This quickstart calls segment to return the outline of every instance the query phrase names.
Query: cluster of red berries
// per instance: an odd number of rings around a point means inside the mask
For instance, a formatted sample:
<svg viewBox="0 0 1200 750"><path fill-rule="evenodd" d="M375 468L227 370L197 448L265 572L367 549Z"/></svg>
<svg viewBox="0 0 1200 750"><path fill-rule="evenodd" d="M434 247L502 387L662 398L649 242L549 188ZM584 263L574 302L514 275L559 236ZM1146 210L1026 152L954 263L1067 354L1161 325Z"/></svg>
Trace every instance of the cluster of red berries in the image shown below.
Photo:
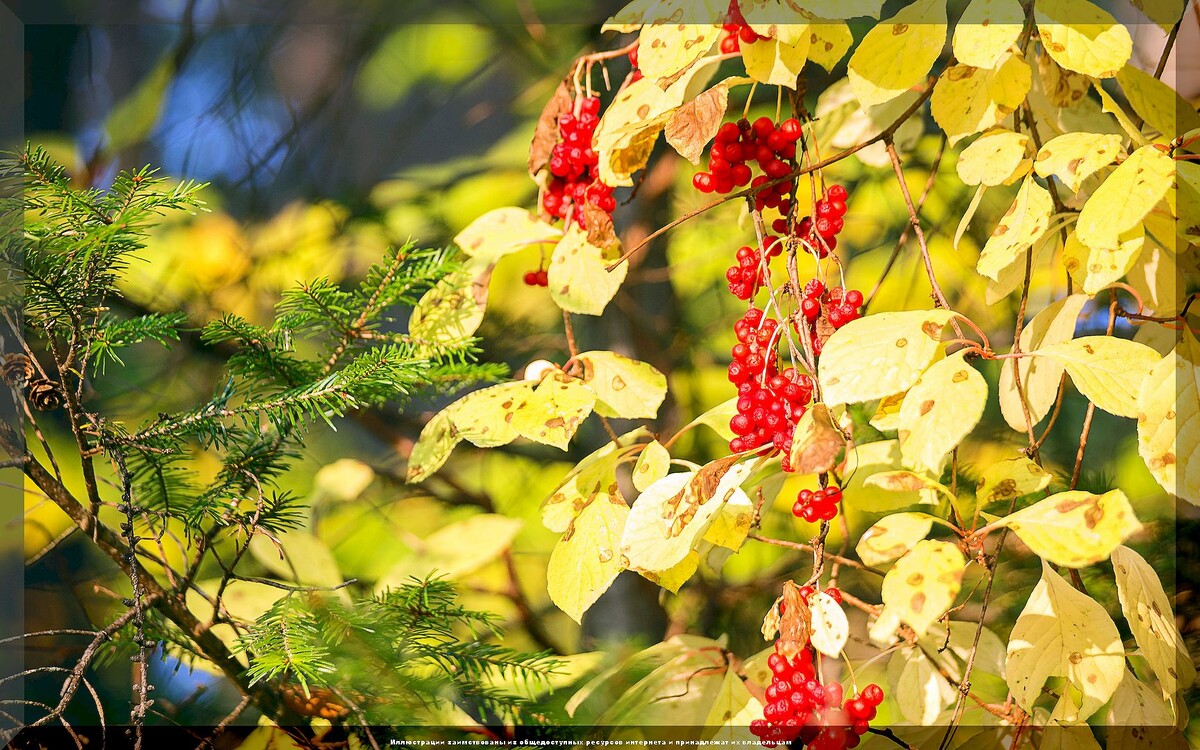
<svg viewBox="0 0 1200 750"><path fill-rule="evenodd" d="M571 215L580 226L585 226L584 207L588 203L609 214L617 207L612 188L598 180L598 155L593 146L593 134L599 122L600 100L596 97L587 97L580 100L576 108L578 114L564 113L558 119L560 141L554 146L549 163L549 169L552 177L542 198L542 206L550 216L565 219Z"/></svg>
<svg viewBox="0 0 1200 750"><path fill-rule="evenodd" d="M817 679L811 650L806 648L790 660L783 655L777 641L776 652L767 659L774 679L766 691L767 703L764 709L764 718L751 721L750 730L761 742L764 747L772 748L798 741L810 750L841 750L858 746L861 735L865 734L884 696L881 688L875 684L868 685L862 692L843 703L843 689L840 683L822 684Z"/></svg>
<svg viewBox="0 0 1200 750"><path fill-rule="evenodd" d="M728 379L738 387L737 414L730 419L730 429L736 435L730 442L730 450L737 453L770 445L784 453L784 471L789 470L788 461L795 423L805 411L814 391L812 378L790 367L780 372L778 368L776 349L779 321L766 317L761 309L752 308L734 325L738 343L732 349L733 360L728 368Z"/></svg>
<svg viewBox="0 0 1200 750"><path fill-rule="evenodd" d="M631 64L632 68L630 83L635 82L643 78L643 75L639 68L638 59L638 46L634 46L628 54L628 58Z"/></svg>
<svg viewBox="0 0 1200 750"><path fill-rule="evenodd" d="M752 43L761 38L747 23L738 6L737 0L731 0L728 7L728 11L723 24L723 34L719 48L722 54L731 54L739 52L741 43Z"/></svg>
<svg viewBox="0 0 1200 750"><path fill-rule="evenodd" d="M548 286L548 272L542 268L537 271L530 271L525 273L523 278L524 282L527 286L539 286L544 287Z"/></svg>
<svg viewBox="0 0 1200 750"><path fill-rule="evenodd" d="M719 128L709 152L708 171L697 172L693 177L693 187L705 193L729 193L736 187L757 186L789 174L794 168L798 140L802 131L798 120L790 118L777 126L770 118L763 116L752 122L742 118L737 123L727 122ZM779 206L791 189L790 183L785 182L755 194L759 209ZM756 162L762 174L754 178L750 162Z"/></svg>
<svg viewBox="0 0 1200 750"><path fill-rule="evenodd" d="M802 519L807 522L824 521L832 520L838 514L838 507L842 499L842 490L834 485L827 488L815 490L804 489L799 491L796 501L792 509L793 515ZM840 600L840 593L836 598Z"/></svg>
<svg viewBox="0 0 1200 750"><path fill-rule="evenodd" d="M801 303L801 312L808 327L815 354L820 354L823 337L818 326L821 321L828 325L827 333L837 329L862 316L860 309L864 301L863 295L857 290L847 290L842 287L826 287L821 281L814 279L808 282L804 289L804 297Z"/></svg>
<svg viewBox="0 0 1200 750"><path fill-rule="evenodd" d="M783 246L776 237L768 236L763 240L767 250L765 263L760 251L756 248L748 246L740 247L736 254L737 264L727 269L726 276L730 292L739 299L748 300L754 297L760 287L764 285L770 274L768 265L770 258L777 257L782 253Z"/></svg>
<svg viewBox="0 0 1200 750"><path fill-rule="evenodd" d="M848 192L842 185L834 184L827 189L824 197L815 201L813 215L803 217L794 228L794 235L803 238L822 259L837 246L837 236L844 227L844 217L847 211ZM773 221L772 230L786 235L788 226L786 217L791 207L790 202L785 200L778 206L782 217Z"/></svg>

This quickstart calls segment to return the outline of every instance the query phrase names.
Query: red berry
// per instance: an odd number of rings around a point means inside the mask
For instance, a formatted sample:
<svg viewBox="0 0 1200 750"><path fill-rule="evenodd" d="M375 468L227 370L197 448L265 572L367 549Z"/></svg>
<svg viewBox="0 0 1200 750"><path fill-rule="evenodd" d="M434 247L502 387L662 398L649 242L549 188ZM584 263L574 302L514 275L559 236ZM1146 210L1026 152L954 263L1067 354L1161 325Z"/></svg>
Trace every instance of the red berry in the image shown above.
<svg viewBox="0 0 1200 750"><path fill-rule="evenodd" d="M802 132L802 127L800 122L794 118L789 118L779 125L779 132L785 136L790 141L794 143L800 139Z"/></svg>
<svg viewBox="0 0 1200 750"><path fill-rule="evenodd" d="M753 124L753 130L758 137L766 138L775 128L773 121L765 115L755 120Z"/></svg>
<svg viewBox="0 0 1200 750"><path fill-rule="evenodd" d="M831 586L826 589L824 593L831 597L836 602L840 604L842 603L842 597L841 593L839 589Z"/></svg>
<svg viewBox="0 0 1200 750"><path fill-rule="evenodd" d="M715 181L712 174L705 172L698 172L693 177L693 186L698 190L704 193L712 193L715 187Z"/></svg>
<svg viewBox="0 0 1200 750"><path fill-rule="evenodd" d="M829 199L835 201L846 201L848 194L847 190L840 184L834 184L827 189L826 194Z"/></svg>
<svg viewBox="0 0 1200 750"><path fill-rule="evenodd" d="M548 286L548 271L544 270L539 270L536 274L536 281L538 285L544 287Z"/></svg>
<svg viewBox="0 0 1200 750"><path fill-rule="evenodd" d="M524 283L529 286L537 286L537 273L533 271L524 273Z"/></svg>
<svg viewBox="0 0 1200 750"><path fill-rule="evenodd" d="M844 300L849 306L856 309L862 306L864 299L862 293L856 290L850 290L845 293Z"/></svg>
<svg viewBox="0 0 1200 750"><path fill-rule="evenodd" d="M732 54L740 51L740 45L737 35L729 36L722 39L720 45L720 52L723 54Z"/></svg>
<svg viewBox="0 0 1200 750"><path fill-rule="evenodd" d="M876 684L873 683L866 686L861 692L861 696L870 706L877 707L882 703L884 696L883 690Z"/></svg>

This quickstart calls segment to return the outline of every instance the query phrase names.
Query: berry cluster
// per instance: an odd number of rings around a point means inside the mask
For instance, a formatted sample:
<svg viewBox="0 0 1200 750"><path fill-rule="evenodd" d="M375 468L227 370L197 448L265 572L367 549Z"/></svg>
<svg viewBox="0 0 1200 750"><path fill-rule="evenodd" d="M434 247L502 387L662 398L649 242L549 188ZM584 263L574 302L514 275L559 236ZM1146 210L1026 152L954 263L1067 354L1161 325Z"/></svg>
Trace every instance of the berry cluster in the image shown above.
<svg viewBox="0 0 1200 750"><path fill-rule="evenodd" d="M797 499L792 509L794 515L808 522L832 520L838 514L838 507L842 499L842 490L835 486L822 489L814 490L804 489L799 491ZM840 592L835 599L840 599Z"/></svg>
<svg viewBox="0 0 1200 750"><path fill-rule="evenodd" d="M731 54L740 52L740 46L742 42L749 44L754 42L761 38L748 24L740 10L737 0L730 0L727 13L723 25L723 34L719 48L722 54Z"/></svg>
<svg viewBox="0 0 1200 750"><path fill-rule="evenodd" d="M838 682L824 685L817 679L811 650L806 648L790 660L783 655L777 641L776 652L767 659L774 679L766 691L767 704L764 709L764 718L751 721L750 730L767 749L798 741L810 750L839 750L856 747L883 699L883 691L878 685L870 684L859 694L843 702L843 688Z"/></svg>
<svg viewBox="0 0 1200 750"><path fill-rule="evenodd" d="M702 192L727 194L736 187L757 186L789 174L795 166L796 145L801 135L801 124L793 117L777 126L770 118L763 116L751 123L744 118L735 123L725 123L719 129L710 148L708 170L696 173L693 177L693 186ZM778 207L792 189L790 183L785 182L755 194L758 207ZM756 162L762 174L754 179L750 162Z"/></svg>
<svg viewBox="0 0 1200 750"><path fill-rule="evenodd" d="M643 75L639 68L638 59L638 46L634 46L628 54L628 58L631 64L632 68L630 83L635 82L643 78Z"/></svg>
<svg viewBox="0 0 1200 750"><path fill-rule="evenodd" d="M548 286L548 273L544 268L539 270L526 272L523 277L524 283L528 286L539 286L544 287Z"/></svg>
<svg viewBox="0 0 1200 750"><path fill-rule="evenodd" d="M827 189L824 197L815 201L813 215L803 217L795 227L795 235L805 240L822 259L837 246L837 236L844 227L844 217L847 211L848 192L842 185L834 184ZM782 216L773 222L772 229L780 234L787 234L788 224L786 217L791 207L790 202L785 200L778 206Z"/></svg>
<svg viewBox="0 0 1200 750"><path fill-rule="evenodd" d="M730 450L737 453L770 445L784 453L784 469L789 471L788 460L795 424L812 398L813 383L811 378L790 367L779 372L776 351L779 322L766 317L761 309L752 308L734 325L738 343L732 349L733 362L728 367L728 379L738 387L737 414L730 419L730 429L736 435L730 442Z"/></svg>
<svg viewBox="0 0 1200 750"><path fill-rule="evenodd" d="M808 327L815 354L820 354L822 342L833 331L860 317L860 309L864 301L863 295L857 290L847 290L842 287L827 287L820 281L814 278L806 284L801 305L801 312Z"/></svg>
<svg viewBox="0 0 1200 750"><path fill-rule="evenodd" d="M586 227L584 207L588 203L609 214L617 207L612 188L600 182L597 175L598 155L592 145L593 134L599 122L600 100L596 97L587 97L580 100L576 108L578 114L566 113L559 117L559 142L554 146L549 163L549 169L552 176L542 199L542 206L550 216L564 219L571 217L579 224Z"/></svg>
<svg viewBox="0 0 1200 750"><path fill-rule="evenodd" d="M748 300L754 297L760 287L765 284L770 272L767 266L771 258L779 256L782 252L783 246L775 237L768 236L763 240L767 250L766 262L763 262L762 254L757 248L746 246L740 247L736 254L737 264L727 269L726 275L730 292L739 299Z"/></svg>

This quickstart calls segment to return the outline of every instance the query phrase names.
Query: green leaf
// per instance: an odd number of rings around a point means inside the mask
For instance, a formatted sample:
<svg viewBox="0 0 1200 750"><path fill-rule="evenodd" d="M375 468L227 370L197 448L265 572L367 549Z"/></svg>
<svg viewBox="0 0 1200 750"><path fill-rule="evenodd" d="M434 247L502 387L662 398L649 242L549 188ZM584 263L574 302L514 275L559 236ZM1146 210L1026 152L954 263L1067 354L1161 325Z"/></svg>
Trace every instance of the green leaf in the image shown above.
<svg viewBox="0 0 1200 750"><path fill-rule="evenodd" d="M832 406L878 399L908 390L932 361L939 348L944 326L955 316L950 310L936 309L874 314L854 320L834 332L823 347L819 367L819 378L825 404Z"/></svg>
<svg viewBox="0 0 1200 750"><path fill-rule="evenodd" d="M1129 417L1137 417L1137 395L1144 379L1161 357L1148 346L1109 336L1089 336L1037 349L1033 354L1062 362L1072 381L1081 393L1100 408L1112 414Z"/></svg>
<svg viewBox="0 0 1200 750"><path fill-rule="evenodd" d="M885 609L912 627L918 636L923 635L931 624L942 616L953 604L960 590L965 562L961 552L954 544L932 540L924 540L919 542L892 567L883 580L882 597Z"/></svg>
<svg viewBox="0 0 1200 750"><path fill-rule="evenodd" d="M552 299L563 311L589 315L600 315L619 288L628 272L628 263L622 263L610 272L606 267L619 256L619 245L606 249L602 249L588 242L587 234L576 224L571 227L554 249L548 271L548 284Z"/></svg>
<svg viewBox="0 0 1200 750"><path fill-rule="evenodd" d="M982 375L965 361L966 350L960 350L928 368L908 391L901 405L898 436L905 465L939 475L947 454L967 436L982 416L987 400L987 384Z"/></svg>
<svg viewBox="0 0 1200 750"><path fill-rule="evenodd" d="M1137 428L1139 453L1153 477L1166 491L1194 504L1200 504L1200 469L1195 461L1184 462L1180 471L1180 457L1200 454L1200 342L1186 329L1180 341L1168 355L1151 367L1139 390L1137 400Z"/></svg>
<svg viewBox="0 0 1200 750"><path fill-rule="evenodd" d="M104 125L108 140L108 153L115 153L142 142L151 132L161 116L167 92L174 78L176 71L173 55L163 57L124 99L117 103L107 117Z"/></svg>
<svg viewBox="0 0 1200 750"><path fill-rule="evenodd" d="M977 500L981 508L994 503L1009 501L1044 490L1051 483L1052 475L1030 459L1023 456L1004 460L993 464L983 471L976 490Z"/></svg>
<svg viewBox="0 0 1200 750"><path fill-rule="evenodd" d="M1017 620L1009 640L1006 664L1007 679L1017 704L1027 712L1032 712L1046 682L1050 677L1062 677L1069 681L1051 715L1051 719L1067 724L1076 724L1087 719L1111 698L1124 674L1124 650L1116 627L1103 607L1093 599L1075 589L1043 561L1042 576Z"/></svg>
<svg viewBox="0 0 1200 750"><path fill-rule="evenodd" d="M1128 31L1109 14L1086 0L1039 0L1034 7L1038 33L1044 48L1061 67L1096 78L1114 77L1131 57L1132 41Z"/></svg>
<svg viewBox="0 0 1200 750"><path fill-rule="evenodd" d="M494 209L481 216L455 236L454 243L468 255L485 264L493 264L502 258L532 245L557 243L562 238L562 231L533 216L528 210L514 207Z"/></svg>
<svg viewBox="0 0 1200 750"><path fill-rule="evenodd" d="M665 376L651 365L609 351L590 351L578 355L577 359L583 367L583 383L597 395L596 412L604 416L631 419L643 418L652 419L657 416L658 409L666 395L667 383Z"/></svg>
<svg viewBox="0 0 1200 750"><path fill-rule="evenodd" d="M584 507L571 523L552 551L547 568L547 591L555 605L577 622L581 622L583 613L609 588L623 568L617 550L629 511L628 507L619 496L600 495Z"/></svg>
<svg viewBox="0 0 1200 750"><path fill-rule="evenodd" d="M1077 490L1058 493L1002 519L1001 524L1012 529L1035 554L1057 565L1079 568L1105 559L1131 534L1141 527L1126 496L1120 489L1099 495Z"/></svg>
<svg viewBox="0 0 1200 750"><path fill-rule="evenodd" d="M1161 683L1164 692L1171 695L1192 685L1197 676L1188 647L1178 629L1170 602L1164 590L1157 571L1133 550L1119 545L1111 554L1120 606L1140 651Z"/></svg>
<svg viewBox="0 0 1200 750"><path fill-rule="evenodd" d="M585 505L602 494L617 498L620 494L616 480L616 469L625 454L625 449L650 434L644 427L620 436L618 442L608 442L579 462L567 475L561 484L541 503L540 511L543 524L552 531L559 533L565 532L571 521Z"/></svg>
<svg viewBox="0 0 1200 750"><path fill-rule="evenodd" d="M695 426L702 425L710 427L723 439L727 441L732 440L735 436L729 425L731 418L738 413L736 406L738 398L735 396L708 410L697 417L680 431L688 430Z"/></svg>
<svg viewBox="0 0 1200 750"><path fill-rule="evenodd" d="M874 26L862 40L849 62L848 79L856 97L864 107L883 103L897 97L922 81L942 51L946 38L946 6L944 0L920 0L902 8L891 18Z"/></svg>
<svg viewBox="0 0 1200 750"><path fill-rule="evenodd" d="M939 673L937 667L919 648L904 648L893 653L888 664L888 683L902 715L907 722L922 726L929 726L933 724L944 707L949 705L956 693L946 680Z"/></svg>
<svg viewBox="0 0 1200 750"><path fill-rule="evenodd" d="M1022 258L1022 253L1030 249L1048 228L1053 209L1052 199L1048 191L1036 183L1032 176L1027 176L1023 182L1014 201L999 222L982 249L976 268L980 274L994 281L999 281L1001 273Z"/></svg>
<svg viewBox="0 0 1200 750"><path fill-rule="evenodd" d="M1031 423L1035 425L1047 415L1055 399L1059 383L1065 368L1057 359L1034 357L1022 357L1003 363L999 380L998 393L1002 414L1010 427L1021 432L1027 431L1014 369L1019 372ZM1021 352L1028 352L1042 347L1069 341L1073 336L1079 314L1090 298L1083 294L1074 294L1057 301L1044 308L1023 328L1019 341Z"/></svg>
<svg viewBox="0 0 1200 750"><path fill-rule="evenodd" d="M581 423L591 412L596 402L596 395L579 381L556 370L545 377L518 407L511 421L512 426L520 436L565 450Z"/></svg>
<svg viewBox="0 0 1200 750"><path fill-rule="evenodd" d="M626 559L627 567L656 573L666 571L683 560L712 524L723 505L743 491L738 487L751 471L748 464L734 465L732 457L712 462L696 472L670 474L652 485L635 501L622 538L621 553Z"/></svg>
<svg viewBox="0 0 1200 750"><path fill-rule="evenodd" d="M666 448L657 440L653 440L642 448L632 473L632 480L635 487L639 492L644 491L655 482L666 476L669 470L670 455Z"/></svg>
<svg viewBox="0 0 1200 750"><path fill-rule="evenodd" d="M462 438L453 425L449 414L444 411L433 416L423 428L408 458L406 481L410 483L419 483L440 469Z"/></svg>
<svg viewBox="0 0 1200 750"><path fill-rule="evenodd" d="M924 513L915 512L892 513L879 520L863 533L855 549L860 559L864 564L875 567L887 564L909 552L916 544L927 536L933 525L934 517Z"/></svg>
<svg viewBox="0 0 1200 750"><path fill-rule="evenodd" d="M1122 138L1118 135L1109 133L1070 132L1058 136L1045 143L1035 156L1034 169L1038 175L1045 178L1055 176L1074 193L1078 192L1084 180L1115 160L1121 152Z"/></svg>

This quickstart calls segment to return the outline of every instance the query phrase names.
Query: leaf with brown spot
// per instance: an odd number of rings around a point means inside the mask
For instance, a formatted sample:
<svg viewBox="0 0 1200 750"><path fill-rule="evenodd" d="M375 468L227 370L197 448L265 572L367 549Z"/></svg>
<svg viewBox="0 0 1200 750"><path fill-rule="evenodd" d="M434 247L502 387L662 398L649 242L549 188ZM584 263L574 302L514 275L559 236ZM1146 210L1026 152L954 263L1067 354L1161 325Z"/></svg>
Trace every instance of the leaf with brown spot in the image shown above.
<svg viewBox="0 0 1200 750"><path fill-rule="evenodd" d="M596 400L595 394L578 381L559 371L544 378L516 411L513 421L513 427L522 437L565 450L579 426L591 412Z"/></svg>
<svg viewBox="0 0 1200 750"><path fill-rule="evenodd" d="M1177 346L1164 358L1152 366L1139 389L1137 407L1140 414L1137 424L1139 454L1155 479L1165 490L1193 504L1200 504L1200 465L1197 461L1179 462L1175 457L1200 455L1200 341L1185 329Z"/></svg>
<svg viewBox="0 0 1200 750"><path fill-rule="evenodd" d="M790 457L790 461L793 471L799 474L817 474L826 472L833 468L845 444L845 438L834 423L827 407L821 403L814 403L800 418L795 429Z"/></svg>
<svg viewBox="0 0 1200 750"><path fill-rule="evenodd" d="M654 419L667 391L667 382L665 376L651 365L608 351L590 351L579 354L576 358L584 368L583 383L597 395L596 412L604 416L631 419Z"/></svg>
<svg viewBox="0 0 1200 750"><path fill-rule="evenodd" d="M1077 490L1058 493L1002 519L997 524L1011 528L1034 553L1055 564L1078 568L1097 562L1107 557L1131 534L1141 527L1126 495L1118 489L1099 495Z"/></svg>
<svg viewBox="0 0 1200 750"><path fill-rule="evenodd" d="M558 120L561 115L570 112L572 107L571 90L566 79L559 83L554 93L545 106L538 119L531 144L528 165L529 175L534 176L549 162L553 149L559 139L559 129Z"/></svg>
<svg viewBox="0 0 1200 750"><path fill-rule="evenodd" d="M1052 475L1025 456L1002 460L993 464L983 471L976 490L976 496L981 507L994 503L1011 501L1043 490L1051 483Z"/></svg>
<svg viewBox="0 0 1200 750"><path fill-rule="evenodd" d="M960 590L965 560L956 545L941 541L924 540L916 543L912 550L905 554L885 576L882 587L882 597L885 609L913 628L918 636L923 635L931 624L942 616L953 604Z"/></svg>
<svg viewBox="0 0 1200 750"><path fill-rule="evenodd" d="M899 421L902 456L906 466L936 475L940 474L946 455L968 435L982 417L988 396L987 383L981 374L965 361L966 350L960 350L928 368L915 385L910 388L901 406Z"/></svg>
<svg viewBox="0 0 1200 750"><path fill-rule="evenodd" d="M1171 694L1193 684L1196 674L1187 645L1179 631L1170 603L1156 570L1136 552L1124 546L1118 546L1111 555L1120 605L1137 645L1162 685L1164 692Z"/></svg>

